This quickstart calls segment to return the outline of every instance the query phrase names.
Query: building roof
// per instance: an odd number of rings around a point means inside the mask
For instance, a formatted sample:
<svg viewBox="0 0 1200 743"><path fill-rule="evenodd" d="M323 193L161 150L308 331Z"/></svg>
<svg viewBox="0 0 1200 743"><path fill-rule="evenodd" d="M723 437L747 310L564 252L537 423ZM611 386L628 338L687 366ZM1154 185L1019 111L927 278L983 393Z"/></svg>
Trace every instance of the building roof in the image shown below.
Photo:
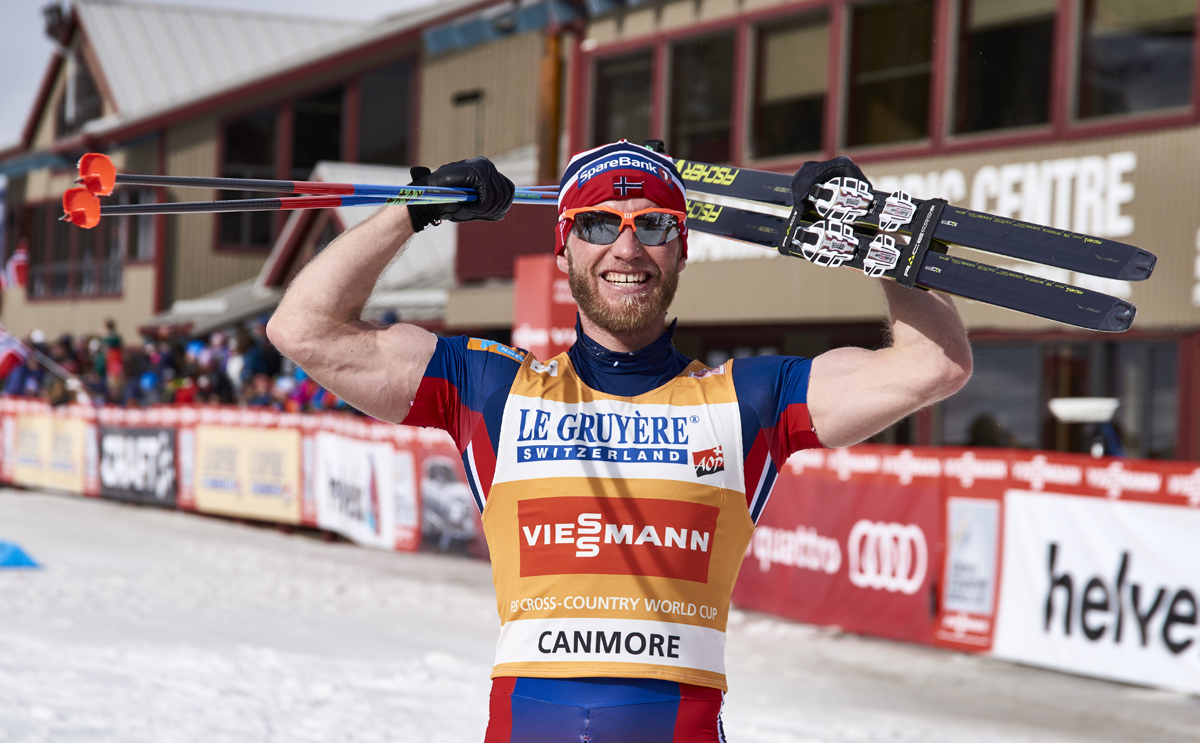
<svg viewBox="0 0 1200 743"><path fill-rule="evenodd" d="M75 6L83 29L99 62L119 116L126 118L194 99L262 75L265 71L291 66L363 31L368 22L280 15L237 10L105 0L76 0Z"/></svg>
<svg viewBox="0 0 1200 743"><path fill-rule="evenodd" d="M425 24L472 9L487 0L439 0L427 6L371 22L288 16L233 10L106 0L75 0L81 27L94 51L118 112L88 123L83 130L90 135L109 134L199 103L252 87L325 60L361 52L374 45L390 43L400 34L416 31Z"/></svg>

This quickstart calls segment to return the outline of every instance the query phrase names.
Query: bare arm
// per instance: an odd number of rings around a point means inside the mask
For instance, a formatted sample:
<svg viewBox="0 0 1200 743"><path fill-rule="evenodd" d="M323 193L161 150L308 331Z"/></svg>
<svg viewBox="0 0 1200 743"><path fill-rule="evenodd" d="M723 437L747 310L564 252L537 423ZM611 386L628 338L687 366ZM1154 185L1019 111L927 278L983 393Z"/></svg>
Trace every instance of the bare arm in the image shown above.
<svg viewBox="0 0 1200 743"><path fill-rule="evenodd" d="M381 420L400 423L406 416L436 344L434 335L418 327L400 324L382 328L361 319L362 311L381 273L414 234L407 207L391 206L380 209L374 216L337 238L296 277L268 325L267 334L273 344L321 384L358 409Z"/></svg>
<svg viewBox="0 0 1200 743"><path fill-rule="evenodd" d="M873 351L848 347L829 351L813 359L808 392L808 408L817 435L827 447L847 446L861 441L921 408L951 395L963 386L971 374L972 360L969 344L960 318L949 297L932 292L903 288L890 281L881 281L890 314L892 342L889 347Z"/></svg>

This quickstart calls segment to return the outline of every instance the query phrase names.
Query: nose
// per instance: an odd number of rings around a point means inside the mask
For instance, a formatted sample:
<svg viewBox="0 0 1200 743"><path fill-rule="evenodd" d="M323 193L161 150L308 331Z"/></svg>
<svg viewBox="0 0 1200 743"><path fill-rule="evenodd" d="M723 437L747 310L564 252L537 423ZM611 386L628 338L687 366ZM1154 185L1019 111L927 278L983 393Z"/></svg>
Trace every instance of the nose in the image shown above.
<svg viewBox="0 0 1200 743"><path fill-rule="evenodd" d="M610 251L614 257L627 261L627 262L639 256L643 251L643 247L640 241L638 240L632 227L627 227L621 231L617 239L611 246Z"/></svg>

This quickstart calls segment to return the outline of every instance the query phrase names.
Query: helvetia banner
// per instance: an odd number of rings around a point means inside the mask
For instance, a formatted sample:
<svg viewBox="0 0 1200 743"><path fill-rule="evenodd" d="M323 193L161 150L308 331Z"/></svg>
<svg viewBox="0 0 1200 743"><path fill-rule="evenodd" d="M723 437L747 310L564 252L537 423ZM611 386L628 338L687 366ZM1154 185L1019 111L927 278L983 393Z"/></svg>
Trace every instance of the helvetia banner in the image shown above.
<svg viewBox="0 0 1200 743"><path fill-rule="evenodd" d="M401 506L406 513L414 513L412 481L414 477L410 453L404 475L409 480L406 487L396 488L395 450L390 441L367 441L321 430L315 437L315 464L312 475L317 507L317 523L320 528L339 533L357 543L392 550L396 544L397 492L410 501Z"/></svg>
<svg viewBox="0 0 1200 743"><path fill-rule="evenodd" d="M1200 511L1156 504L1009 489L1004 498L1003 578L999 599L993 650L997 657L1089 675L1200 694L1200 610L1197 605L1200 584Z"/></svg>
<svg viewBox="0 0 1200 743"><path fill-rule="evenodd" d="M106 498L169 507L175 507L177 486L176 479L175 430L167 428L115 428L101 426L100 431L100 468L101 495Z"/></svg>

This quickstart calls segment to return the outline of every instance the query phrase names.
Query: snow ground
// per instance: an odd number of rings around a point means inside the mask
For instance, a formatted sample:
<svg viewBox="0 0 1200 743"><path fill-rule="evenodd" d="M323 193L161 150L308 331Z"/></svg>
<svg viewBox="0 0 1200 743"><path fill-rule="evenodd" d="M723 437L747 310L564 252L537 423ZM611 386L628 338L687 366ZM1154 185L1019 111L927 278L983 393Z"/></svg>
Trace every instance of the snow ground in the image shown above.
<svg viewBox="0 0 1200 743"><path fill-rule="evenodd" d="M0 570L0 743L287 743L361 741L479 742L486 724L490 661L498 626L487 564L443 555L385 553L187 514L71 497L0 490L0 539L15 540L46 567L39 571ZM727 651L731 688L724 717L733 743L971 742L1200 741L1200 699L1061 674L987 659L846 635L750 613L734 613Z"/></svg>

